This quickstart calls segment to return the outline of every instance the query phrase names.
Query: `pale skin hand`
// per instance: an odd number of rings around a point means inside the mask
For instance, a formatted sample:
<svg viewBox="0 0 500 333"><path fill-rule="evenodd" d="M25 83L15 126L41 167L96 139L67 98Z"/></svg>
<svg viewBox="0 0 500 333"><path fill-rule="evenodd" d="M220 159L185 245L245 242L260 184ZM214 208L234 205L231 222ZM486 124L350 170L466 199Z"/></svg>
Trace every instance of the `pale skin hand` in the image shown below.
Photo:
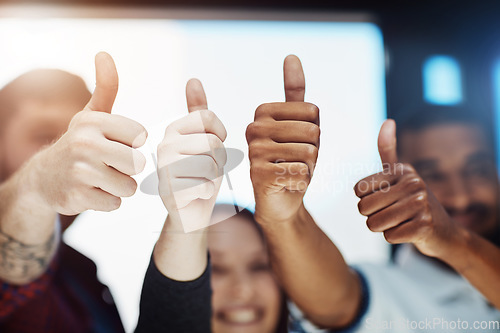
<svg viewBox="0 0 500 333"><path fill-rule="evenodd" d="M355 187L356 195L361 198L358 205L360 213L368 217L367 222L369 229L375 232L383 232L387 241L394 244L405 243L411 243L422 253L428 256L435 257L447 263L472 283L496 308L500 310L500 295L497 290L500 285L500 249L485 239L453 222L444 209L411 165L398 162L398 158L396 150L396 127L393 120L387 120L381 127L378 143L380 156L384 167L384 171L361 180Z"/></svg>
<svg viewBox="0 0 500 333"><path fill-rule="evenodd" d="M294 56L287 56L284 65L284 80L286 103L263 104L256 110L255 121L247 127L247 139L249 146L250 168L256 203L255 218L264 230L269 246L273 269L286 293L311 321L320 327L335 328L346 326L354 319L361 300L361 291L359 279L348 267L338 249L316 224L303 205L303 198L313 173L318 153L319 143L319 110L315 105L304 102L305 88L305 80L300 60Z"/></svg>
<svg viewBox="0 0 500 333"><path fill-rule="evenodd" d="M55 226L56 214L75 215L87 210L110 211L117 209L121 203L121 197L130 197L136 192L137 184L131 176L141 172L145 164L145 157L135 149L145 143L147 132L140 124L124 117L110 114L118 89L118 77L112 57L105 53L99 53L96 57L96 89L91 99L85 108L74 116L66 133L55 143L32 157L21 170L0 186L0 279L15 284L26 284L44 273L56 250L59 238L59 226Z"/></svg>
<svg viewBox="0 0 500 333"><path fill-rule="evenodd" d="M186 95L189 114L169 125L165 132L165 137L158 147L158 164L159 192L165 206L169 213L153 254L154 261L159 270L166 276L172 279L180 281L189 281L198 278L203 272L207 265L207 240L206 229L185 233L185 225L193 221L199 222L204 226L208 226L222 179L224 166L227 158L223 143L226 137L226 131L222 123L213 112L207 110L207 101L202 85L198 80L192 79L186 85Z"/></svg>

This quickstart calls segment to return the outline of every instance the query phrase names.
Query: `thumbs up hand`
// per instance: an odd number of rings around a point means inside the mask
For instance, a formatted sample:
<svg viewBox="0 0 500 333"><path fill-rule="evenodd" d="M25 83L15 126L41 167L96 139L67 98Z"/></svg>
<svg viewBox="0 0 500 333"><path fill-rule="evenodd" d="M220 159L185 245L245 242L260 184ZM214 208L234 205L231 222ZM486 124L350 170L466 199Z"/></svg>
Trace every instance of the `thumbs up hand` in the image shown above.
<svg viewBox="0 0 500 333"><path fill-rule="evenodd" d="M169 125L166 129L164 138L158 147L158 164L159 192L163 202L169 213L170 230L178 229L187 232L208 227L217 195L220 188L223 176L223 170L227 157L223 143L227 134L224 126L214 112L208 110L206 96L200 81L193 79L186 84L186 95L189 114Z"/></svg>
<svg viewBox="0 0 500 333"><path fill-rule="evenodd" d="M451 244L455 233L455 226L444 209L427 187L424 181L410 164L399 163L397 155L396 128L395 122L390 119L383 123L379 134L378 143L379 152L384 169L382 172L367 177L358 182L354 188L356 194L360 199L358 206L359 211L362 215L367 216L367 227L374 232L383 232L386 240L391 244L406 243L412 243L425 255L439 257L445 249L447 244Z"/></svg>
<svg viewBox="0 0 500 333"><path fill-rule="evenodd" d="M137 184L131 176L140 173L145 165L145 157L135 149L146 143L147 131L138 123L122 116L110 114L118 89L118 77L113 59L106 53L98 53L95 59L96 71L96 88L86 107L72 118L68 130L57 142L34 156L29 163L35 171L32 180L41 198L57 212L66 215L75 215L86 210L110 211L118 208L121 204L121 197L130 197L136 192Z"/></svg>
<svg viewBox="0 0 500 333"><path fill-rule="evenodd" d="M286 58L284 64L284 80L286 103L272 103L260 105L256 110L254 122L249 125L246 132L246 136L249 147L250 172L256 203L256 219L261 223L277 223L291 220L303 205L302 201L313 174L318 154L320 130L319 125L319 109L315 105L304 102L305 86L305 79L300 60L295 56L291 55Z"/></svg>

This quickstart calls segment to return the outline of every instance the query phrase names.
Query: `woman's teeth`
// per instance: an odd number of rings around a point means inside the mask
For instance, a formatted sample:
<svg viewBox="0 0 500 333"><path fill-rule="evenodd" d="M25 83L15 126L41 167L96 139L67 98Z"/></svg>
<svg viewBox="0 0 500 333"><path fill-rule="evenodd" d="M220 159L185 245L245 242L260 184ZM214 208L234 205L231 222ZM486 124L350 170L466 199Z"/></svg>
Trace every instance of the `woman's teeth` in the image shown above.
<svg viewBox="0 0 500 333"><path fill-rule="evenodd" d="M259 318L258 313L255 309L244 309L240 310L235 310L227 311L224 313L224 317L226 321L238 324L247 324L255 321Z"/></svg>

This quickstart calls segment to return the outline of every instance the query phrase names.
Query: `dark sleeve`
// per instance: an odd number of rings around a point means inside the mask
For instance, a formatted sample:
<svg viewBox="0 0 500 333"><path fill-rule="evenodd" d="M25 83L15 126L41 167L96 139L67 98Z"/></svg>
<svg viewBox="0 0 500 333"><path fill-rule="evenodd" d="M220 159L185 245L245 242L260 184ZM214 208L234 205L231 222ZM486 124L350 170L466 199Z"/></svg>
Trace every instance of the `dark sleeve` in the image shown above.
<svg viewBox="0 0 500 333"><path fill-rule="evenodd" d="M184 282L172 280L165 276L159 271L154 262L152 256L145 277L140 302L140 313L136 333L172 332L179 333L210 333L211 313L210 261L207 262L207 267L202 275L195 280Z"/></svg>

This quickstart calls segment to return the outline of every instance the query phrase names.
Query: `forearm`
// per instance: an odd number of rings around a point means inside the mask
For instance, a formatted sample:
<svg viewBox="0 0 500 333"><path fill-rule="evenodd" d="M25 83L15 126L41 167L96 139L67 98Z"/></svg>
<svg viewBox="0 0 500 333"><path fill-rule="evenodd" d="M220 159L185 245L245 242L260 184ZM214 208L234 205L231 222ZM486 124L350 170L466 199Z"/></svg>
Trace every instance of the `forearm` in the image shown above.
<svg viewBox="0 0 500 333"><path fill-rule="evenodd" d="M60 236L59 229L56 225L56 213L34 193L32 175L32 167L30 162L0 186L0 279L6 282L14 284L25 284L34 280L45 272L56 251Z"/></svg>
<svg viewBox="0 0 500 333"><path fill-rule="evenodd" d="M319 326L331 328L347 326L355 317L361 300L361 290L359 278L347 265L340 252L333 243L316 224L306 209L302 206L297 217L288 223L272 223L272 221L259 221L264 231L269 245L273 268L282 286L290 297L312 322Z"/></svg>
<svg viewBox="0 0 500 333"><path fill-rule="evenodd" d="M448 246L445 254L440 258L447 263L470 282L477 290L483 294L486 299L498 309L500 310L500 293L497 292L500 287L500 248L478 235L463 228L459 228L455 234L457 239L452 245Z"/></svg>
<svg viewBox="0 0 500 333"><path fill-rule="evenodd" d="M181 223L175 223L170 216L167 218L162 231L155 247L153 254L154 261L160 272L172 280L183 281L191 281L200 277L207 267L207 233L206 229L188 233L184 233Z"/></svg>

